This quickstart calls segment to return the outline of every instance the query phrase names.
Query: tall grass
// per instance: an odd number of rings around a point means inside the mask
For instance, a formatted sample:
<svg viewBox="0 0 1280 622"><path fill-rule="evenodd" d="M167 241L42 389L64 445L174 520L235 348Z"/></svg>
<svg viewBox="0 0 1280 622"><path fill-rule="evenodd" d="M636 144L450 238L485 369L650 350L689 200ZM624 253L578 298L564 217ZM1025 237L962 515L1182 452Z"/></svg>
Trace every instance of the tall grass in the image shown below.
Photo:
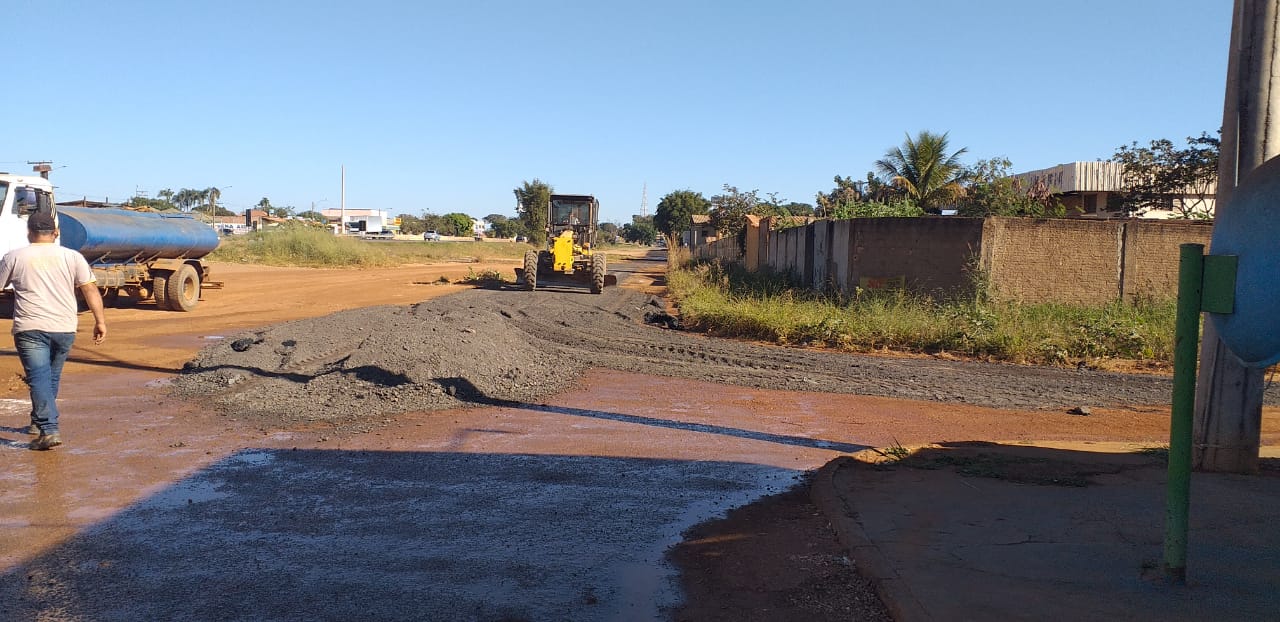
<svg viewBox="0 0 1280 622"><path fill-rule="evenodd" d="M947 353L1017 363L1066 364L1101 358L1119 358L1171 363L1175 301L1115 303L1100 307L1084 307L1060 304L1017 304L975 300L942 302L898 291L861 292L851 297L824 295L790 285L785 278L711 264L671 269L667 279L685 325L715 334L789 344L826 346L852 351L886 350L927 353Z"/></svg>
<svg viewBox="0 0 1280 622"><path fill-rule="evenodd" d="M517 243L460 241L456 242L427 242L419 240L364 240L348 237L338 237L322 229L306 227L282 227L239 236L224 238L218 249L209 256L210 260L282 266L326 267L380 267L419 263L436 263L444 261L480 261L517 259L531 247L527 244Z"/></svg>

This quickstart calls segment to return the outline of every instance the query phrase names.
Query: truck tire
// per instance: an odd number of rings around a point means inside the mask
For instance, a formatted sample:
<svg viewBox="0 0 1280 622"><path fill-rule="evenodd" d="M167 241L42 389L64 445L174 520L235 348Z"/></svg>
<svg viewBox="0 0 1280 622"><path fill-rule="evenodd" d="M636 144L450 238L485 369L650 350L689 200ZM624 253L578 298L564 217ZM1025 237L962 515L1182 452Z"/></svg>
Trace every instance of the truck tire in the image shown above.
<svg viewBox="0 0 1280 622"><path fill-rule="evenodd" d="M523 262L524 280L524 289L528 291L532 291L536 289L539 264L537 251L531 250L525 253Z"/></svg>
<svg viewBox="0 0 1280 622"><path fill-rule="evenodd" d="M600 294L604 291L607 270L606 265L606 257L602 254L592 254L591 285L591 291L595 294Z"/></svg>
<svg viewBox="0 0 1280 622"><path fill-rule="evenodd" d="M162 272L153 276L152 293L157 308L161 310L169 310L169 305L167 297L167 279L170 273L166 272Z"/></svg>
<svg viewBox="0 0 1280 622"><path fill-rule="evenodd" d="M194 267L188 264L183 264L166 282L166 296L170 310L186 312L192 311L199 302L201 285L199 276Z"/></svg>

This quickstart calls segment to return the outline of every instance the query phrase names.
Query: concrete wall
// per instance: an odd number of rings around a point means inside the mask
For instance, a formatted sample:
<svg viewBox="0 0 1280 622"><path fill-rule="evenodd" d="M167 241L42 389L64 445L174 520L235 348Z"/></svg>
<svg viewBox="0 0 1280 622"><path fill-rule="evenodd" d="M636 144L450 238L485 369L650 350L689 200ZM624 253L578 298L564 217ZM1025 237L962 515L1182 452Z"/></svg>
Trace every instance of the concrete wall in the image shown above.
<svg viewBox="0 0 1280 622"><path fill-rule="evenodd" d="M1176 295L1179 248L1182 243L1201 243L1208 249L1213 228L1210 221L1162 221L1158 222L1142 219L1126 220L1125 248L1122 275L1122 296L1129 301L1139 298L1162 298Z"/></svg>
<svg viewBox="0 0 1280 622"><path fill-rule="evenodd" d="M1189 242L1208 244L1212 229L1210 224L1184 221L993 218L876 218L817 222L780 230L773 229L771 220L749 223L746 235L747 257L741 254L736 237L719 240L696 250L699 257L742 262L750 268L775 271L818 290L830 287L849 293L857 288L902 287L914 292L940 297L971 291L974 267L985 273L990 295L997 299L1028 302L1057 302L1098 305L1119 299L1166 298L1176 295L1178 245Z"/></svg>
<svg viewBox="0 0 1280 622"><path fill-rule="evenodd" d="M846 292L858 287L874 287L883 283L903 283L908 290L933 295L945 296L969 289L969 269L973 258L979 253L982 240L983 220L974 218L865 218L850 221L850 241L848 245L848 275L842 286Z"/></svg>
<svg viewBox="0 0 1280 622"><path fill-rule="evenodd" d="M985 221L982 241L983 263L989 277L992 295L1001 299L1031 302L1051 301L1080 304L1102 304L1119 298L1124 222L1064 219L989 218Z"/></svg>

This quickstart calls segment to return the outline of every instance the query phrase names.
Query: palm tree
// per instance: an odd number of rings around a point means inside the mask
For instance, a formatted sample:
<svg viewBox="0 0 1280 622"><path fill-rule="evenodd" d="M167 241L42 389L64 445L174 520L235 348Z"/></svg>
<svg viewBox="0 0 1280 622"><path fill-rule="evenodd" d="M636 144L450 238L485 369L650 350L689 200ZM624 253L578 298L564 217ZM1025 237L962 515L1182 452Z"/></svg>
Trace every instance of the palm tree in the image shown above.
<svg viewBox="0 0 1280 622"><path fill-rule="evenodd" d="M191 211L194 205L199 202L199 192L194 190L183 188L173 195L173 202L177 205L184 211Z"/></svg>
<svg viewBox="0 0 1280 622"><path fill-rule="evenodd" d="M217 215L217 202L221 195L221 191L216 187L210 187L201 192L207 203L209 216L213 217Z"/></svg>
<svg viewBox="0 0 1280 622"><path fill-rule="evenodd" d="M880 172L889 178L890 183L900 188L922 209L931 213L940 213L940 208L954 200L962 190L961 182L963 170L958 157L968 151L964 147L947 156L948 134L935 134L926 130L920 132L914 139L908 134L904 145L887 151L884 158L876 161L875 165Z"/></svg>

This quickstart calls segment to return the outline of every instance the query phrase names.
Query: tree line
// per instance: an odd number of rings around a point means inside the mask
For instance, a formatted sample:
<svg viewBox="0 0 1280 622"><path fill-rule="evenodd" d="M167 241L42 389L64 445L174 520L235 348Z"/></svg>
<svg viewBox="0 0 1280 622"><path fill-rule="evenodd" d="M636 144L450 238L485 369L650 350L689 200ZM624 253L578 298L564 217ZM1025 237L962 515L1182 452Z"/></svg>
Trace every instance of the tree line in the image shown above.
<svg viewBox="0 0 1280 622"><path fill-rule="evenodd" d="M706 214L719 236L737 234L746 226L746 216L813 217L839 219L867 217L910 217L942 214L944 209L961 216L1066 217L1070 211L1060 200L1059 191L1041 180L1029 182L1012 174L1012 164L1006 157L983 158L968 166L960 161L968 148L951 149L948 134L923 131L914 136L907 135L902 145L888 149L862 180L836 175L831 191L816 193L816 205L782 201L772 192L762 197L758 190L745 191L728 184L710 198L689 189L672 191L660 199L654 219L655 229L673 240L692 227L692 216ZM1203 132L1199 137L1189 137L1185 148L1165 139L1153 140L1146 147L1135 142L1117 149L1109 160L1123 165L1123 191L1112 194L1107 207L1124 216L1138 216L1154 209L1171 209L1175 218L1197 219L1212 218L1211 203L1217 179L1219 139ZM783 227L799 220L783 218Z"/></svg>

